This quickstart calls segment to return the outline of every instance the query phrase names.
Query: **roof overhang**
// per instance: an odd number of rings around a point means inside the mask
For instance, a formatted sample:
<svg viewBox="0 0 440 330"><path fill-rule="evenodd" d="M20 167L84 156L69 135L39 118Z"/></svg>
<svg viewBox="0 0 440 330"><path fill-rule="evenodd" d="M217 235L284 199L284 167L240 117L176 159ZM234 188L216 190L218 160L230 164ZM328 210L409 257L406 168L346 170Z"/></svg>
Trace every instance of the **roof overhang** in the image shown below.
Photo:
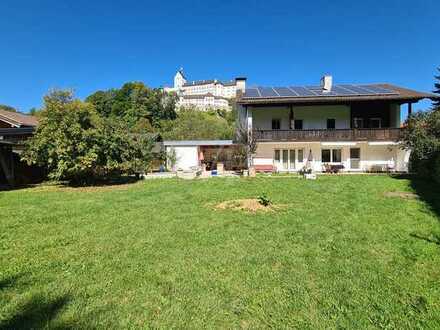
<svg viewBox="0 0 440 330"><path fill-rule="evenodd" d="M406 103L415 103L423 99L434 99L430 97L419 97L379 96L372 97L362 96L357 97L339 97L299 98L263 98L255 99L249 98L242 98L237 100L237 104L244 105L258 106L275 105L318 105L329 104L327 105L336 104L348 104L360 102L373 102L377 101L388 102L392 102L401 104Z"/></svg>
<svg viewBox="0 0 440 330"><path fill-rule="evenodd" d="M360 102L392 102L401 104L406 103L415 103L424 99L439 100L440 96L432 94L420 92L389 84L379 84L377 85L396 92L396 94L372 95L333 96L326 96L288 97L246 97L241 94L237 100L237 104L248 106L257 106L277 105L281 106L290 105L315 105L348 104Z"/></svg>

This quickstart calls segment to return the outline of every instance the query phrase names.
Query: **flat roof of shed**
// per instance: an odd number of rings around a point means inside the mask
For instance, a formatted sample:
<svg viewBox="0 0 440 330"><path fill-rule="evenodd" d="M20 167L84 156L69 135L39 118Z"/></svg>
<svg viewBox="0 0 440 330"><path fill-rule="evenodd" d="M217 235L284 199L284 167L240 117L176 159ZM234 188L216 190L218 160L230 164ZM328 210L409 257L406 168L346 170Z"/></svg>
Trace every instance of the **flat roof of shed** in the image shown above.
<svg viewBox="0 0 440 330"><path fill-rule="evenodd" d="M220 146L233 145L233 141L231 140L170 140L168 141L163 141L164 146Z"/></svg>

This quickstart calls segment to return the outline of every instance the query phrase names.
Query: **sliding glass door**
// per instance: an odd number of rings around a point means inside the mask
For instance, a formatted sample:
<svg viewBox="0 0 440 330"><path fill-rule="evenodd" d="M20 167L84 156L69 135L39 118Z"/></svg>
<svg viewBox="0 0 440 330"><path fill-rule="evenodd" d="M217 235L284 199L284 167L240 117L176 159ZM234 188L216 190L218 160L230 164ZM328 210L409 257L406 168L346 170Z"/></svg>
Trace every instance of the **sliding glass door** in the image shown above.
<svg viewBox="0 0 440 330"><path fill-rule="evenodd" d="M303 159L304 154L303 149L274 149L274 164L278 169L283 171L296 170L302 167Z"/></svg>

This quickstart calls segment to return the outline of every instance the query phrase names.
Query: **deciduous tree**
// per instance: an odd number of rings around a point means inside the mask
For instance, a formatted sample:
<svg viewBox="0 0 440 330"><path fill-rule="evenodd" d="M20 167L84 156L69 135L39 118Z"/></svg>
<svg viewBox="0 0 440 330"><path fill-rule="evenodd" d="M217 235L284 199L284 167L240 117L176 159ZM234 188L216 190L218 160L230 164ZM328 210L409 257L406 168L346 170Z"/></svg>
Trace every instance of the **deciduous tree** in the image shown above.
<svg viewBox="0 0 440 330"><path fill-rule="evenodd" d="M107 178L115 175L136 173L141 167L145 170L151 157L152 139L148 136L141 136L131 133L124 121L101 117L92 104L75 99L71 91L56 90L49 93L44 99L44 106L40 114L39 125L35 134L28 142L23 158L30 164L36 164L47 169L50 178L58 180L66 180L78 182L87 182L100 178Z"/></svg>

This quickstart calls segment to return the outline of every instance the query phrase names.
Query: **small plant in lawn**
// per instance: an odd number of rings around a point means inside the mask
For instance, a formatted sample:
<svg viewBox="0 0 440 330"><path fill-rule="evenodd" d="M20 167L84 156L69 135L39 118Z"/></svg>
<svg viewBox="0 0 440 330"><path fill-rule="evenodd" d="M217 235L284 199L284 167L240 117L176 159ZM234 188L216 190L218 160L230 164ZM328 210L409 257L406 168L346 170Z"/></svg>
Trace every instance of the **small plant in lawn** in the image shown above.
<svg viewBox="0 0 440 330"><path fill-rule="evenodd" d="M270 205L271 203L272 205L272 201L269 198L266 193L261 194L263 195L258 196L258 200L259 204L260 204L266 207Z"/></svg>

